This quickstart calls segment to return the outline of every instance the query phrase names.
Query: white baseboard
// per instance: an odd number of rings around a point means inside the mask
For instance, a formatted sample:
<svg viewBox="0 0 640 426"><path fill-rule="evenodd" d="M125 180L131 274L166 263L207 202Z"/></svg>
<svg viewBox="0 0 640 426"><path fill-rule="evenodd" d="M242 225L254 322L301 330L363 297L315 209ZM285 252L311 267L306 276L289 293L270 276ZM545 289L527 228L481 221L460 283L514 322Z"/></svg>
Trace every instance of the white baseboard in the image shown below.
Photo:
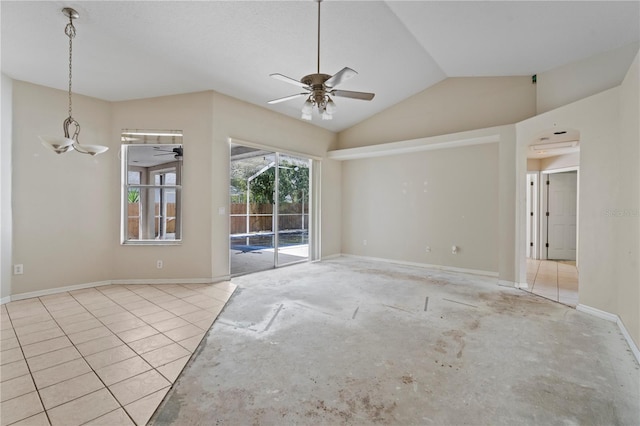
<svg viewBox="0 0 640 426"><path fill-rule="evenodd" d="M498 277L498 273L496 272L454 267L413 262L382 258L363 256L348 254L342 254L339 256L345 257L366 260L373 261L417 267L428 269L443 270L441 271L461 273L491 277Z"/></svg>
<svg viewBox="0 0 640 426"><path fill-rule="evenodd" d="M337 254L335 254L321 257L320 261L324 261L333 259L338 258L344 255L341 254L339 253Z"/></svg>
<svg viewBox="0 0 640 426"><path fill-rule="evenodd" d="M632 352L638 363L640 363L640 350L636 344L627 330L619 316L614 314L610 313L585 305L580 304L576 306L576 310L589 314L608 321L616 323L628 344Z"/></svg>
<svg viewBox="0 0 640 426"><path fill-rule="evenodd" d="M230 279L229 276L220 276L222 277L207 278L171 279L132 279L112 280L111 283L115 285L129 285L158 284L205 284L224 281L228 281Z"/></svg>
<svg viewBox="0 0 640 426"><path fill-rule="evenodd" d="M501 286L515 288L520 289L524 289L524 290L528 289L528 283L519 283L514 281L504 280L498 280L498 285Z"/></svg>
<svg viewBox="0 0 640 426"><path fill-rule="evenodd" d="M217 277L207 278L173 279L142 279L108 280L74 285L23 293L4 297L0 300L0 304L5 304L14 301L44 296L83 289L108 285L152 284L204 284L221 282L230 280L230 276L226 275Z"/></svg>
<svg viewBox="0 0 640 426"><path fill-rule="evenodd" d="M111 285L111 281L101 281L97 282L87 283L49 289L30 292L18 294L10 296L10 301L22 300L25 299L50 295L65 292L107 285Z"/></svg>
<svg viewBox="0 0 640 426"><path fill-rule="evenodd" d="M612 322L616 322L620 319L617 315L613 314L582 304L578 304L576 307L576 310L587 313L594 316Z"/></svg>

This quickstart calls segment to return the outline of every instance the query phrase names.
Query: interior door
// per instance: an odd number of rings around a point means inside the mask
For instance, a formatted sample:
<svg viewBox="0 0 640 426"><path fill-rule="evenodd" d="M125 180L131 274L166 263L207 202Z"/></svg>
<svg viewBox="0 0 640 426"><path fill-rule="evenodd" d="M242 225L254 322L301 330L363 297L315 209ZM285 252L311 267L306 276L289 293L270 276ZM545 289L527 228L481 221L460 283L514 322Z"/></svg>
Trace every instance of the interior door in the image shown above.
<svg viewBox="0 0 640 426"><path fill-rule="evenodd" d="M577 220L577 171L548 174L547 197L547 258L555 260L576 260Z"/></svg>
<svg viewBox="0 0 640 426"><path fill-rule="evenodd" d="M538 259L537 253L538 251L537 244L537 227L538 217L537 213L538 209L538 173L527 173L527 192L526 203L527 215L526 238L527 245L526 250L527 259L528 258Z"/></svg>

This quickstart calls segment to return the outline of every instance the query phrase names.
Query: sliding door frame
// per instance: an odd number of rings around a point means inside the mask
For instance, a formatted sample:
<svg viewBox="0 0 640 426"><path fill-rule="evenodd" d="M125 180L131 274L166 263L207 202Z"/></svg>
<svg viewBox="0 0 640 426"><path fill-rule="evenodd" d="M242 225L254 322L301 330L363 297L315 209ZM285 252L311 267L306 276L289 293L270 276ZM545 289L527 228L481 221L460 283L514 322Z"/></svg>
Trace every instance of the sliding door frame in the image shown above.
<svg viewBox="0 0 640 426"><path fill-rule="evenodd" d="M272 146L257 143L230 137L228 138L229 148L233 145L240 145L252 148L273 152L275 155L275 184L274 215L277 215L279 211L279 168L280 154L283 154L310 160L309 197L309 236L308 240L309 250L309 254L308 258L297 262L288 262L282 265L288 265L305 262L320 260L321 254L321 223L320 219L321 163L322 158L314 155L287 150ZM280 265L278 261L279 237L279 225L278 220L274 220L274 267L278 268ZM230 211L230 197L227 197L227 211ZM228 232L227 239L229 238L230 232ZM229 261L229 271L231 266Z"/></svg>

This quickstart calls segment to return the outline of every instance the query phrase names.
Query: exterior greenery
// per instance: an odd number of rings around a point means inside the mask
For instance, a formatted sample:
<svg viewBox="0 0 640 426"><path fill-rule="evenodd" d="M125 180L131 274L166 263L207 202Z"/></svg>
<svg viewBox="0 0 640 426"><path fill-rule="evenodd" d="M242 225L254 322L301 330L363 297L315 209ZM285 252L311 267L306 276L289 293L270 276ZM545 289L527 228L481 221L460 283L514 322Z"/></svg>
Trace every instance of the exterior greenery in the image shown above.
<svg viewBox="0 0 640 426"><path fill-rule="evenodd" d="M309 173L309 167L305 164L296 164L286 161L282 161L279 170L280 185L279 192L279 203L308 203ZM264 172L257 176L249 183L250 189L250 202L257 204L274 204L275 165L271 165ZM247 180L261 168L245 163L232 167L231 188L231 202L236 203L246 203Z"/></svg>
<svg viewBox="0 0 640 426"><path fill-rule="evenodd" d="M132 204L137 203L139 202L140 198L140 194L139 189L135 188L136 189L129 189L128 196L128 203Z"/></svg>

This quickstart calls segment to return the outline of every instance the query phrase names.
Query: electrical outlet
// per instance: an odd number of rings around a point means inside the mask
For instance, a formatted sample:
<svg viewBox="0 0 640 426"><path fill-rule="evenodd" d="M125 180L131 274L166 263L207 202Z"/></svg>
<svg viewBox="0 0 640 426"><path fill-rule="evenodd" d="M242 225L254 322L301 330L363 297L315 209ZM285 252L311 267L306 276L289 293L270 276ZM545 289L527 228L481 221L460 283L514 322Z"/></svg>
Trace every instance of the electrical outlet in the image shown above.
<svg viewBox="0 0 640 426"><path fill-rule="evenodd" d="M367 246L367 241L365 238L363 241L363 246Z"/></svg>
<svg viewBox="0 0 640 426"><path fill-rule="evenodd" d="M14 275L22 275L24 272L23 264L15 264L14 267Z"/></svg>
<svg viewBox="0 0 640 426"><path fill-rule="evenodd" d="M431 252L431 248L430 246L426 246L426 253L430 253Z"/></svg>
<svg viewBox="0 0 640 426"><path fill-rule="evenodd" d="M157 260L156 265L157 269L162 269L163 267L163 261L161 260Z"/></svg>

